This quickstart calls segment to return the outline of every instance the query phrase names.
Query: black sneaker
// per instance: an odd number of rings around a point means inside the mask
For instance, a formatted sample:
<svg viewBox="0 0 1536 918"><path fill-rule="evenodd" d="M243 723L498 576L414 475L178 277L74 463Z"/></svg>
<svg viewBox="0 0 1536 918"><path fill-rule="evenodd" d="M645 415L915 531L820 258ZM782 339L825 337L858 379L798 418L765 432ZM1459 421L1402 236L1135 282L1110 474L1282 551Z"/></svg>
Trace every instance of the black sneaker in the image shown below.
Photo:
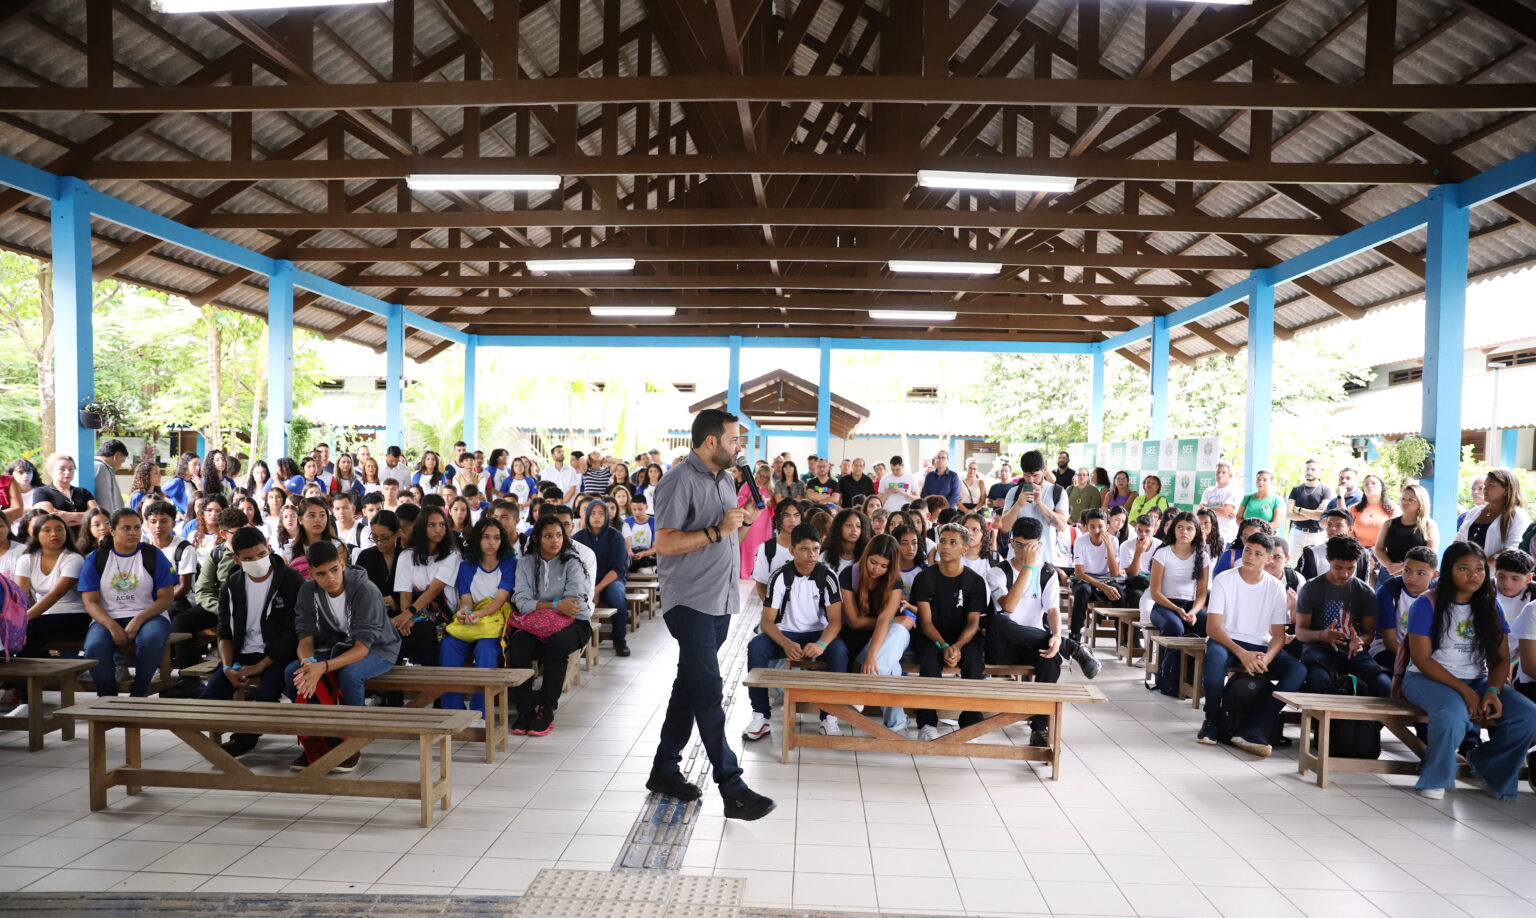
<svg viewBox="0 0 1536 918"><path fill-rule="evenodd" d="M1040 729L1038 730L1031 730L1029 746L1039 748L1049 748L1050 746L1048 731Z"/></svg>
<svg viewBox="0 0 1536 918"><path fill-rule="evenodd" d="M1102 665L1088 648L1079 642L1074 642L1075 646L1071 652L1071 658L1082 670L1084 677L1091 680L1100 672Z"/></svg>
<svg viewBox="0 0 1536 918"><path fill-rule="evenodd" d="M1218 742L1216 730L1209 722L1202 724L1197 736L1197 743L1204 745L1216 745Z"/></svg>
<svg viewBox="0 0 1536 918"><path fill-rule="evenodd" d="M292 763L290 763L290 770L296 772L301 772L310 766L306 751L301 751Z"/></svg>
<svg viewBox="0 0 1536 918"><path fill-rule="evenodd" d="M220 748L234 758L238 758L254 749L257 743L254 737L246 738L242 736L233 738L220 744Z"/></svg>
<svg viewBox="0 0 1536 918"><path fill-rule="evenodd" d="M533 719L532 712L519 712L510 729L511 735L526 735Z"/></svg>
<svg viewBox="0 0 1536 918"><path fill-rule="evenodd" d="M725 818L753 821L768 815L777 807L774 801L747 788L743 789L734 794L723 797Z"/></svg>
<svg viewBox="0 0 1536 918"><path fill-rule="evenodd" d="M626 642L620 641L614 643L614 651L616 656L623 657L629 657L631 652Z"/></svg>
<svg viewBox="0 0 1536 918"><path fill-rule="evenodd" d="M701 788L687 781L680 772L674 771L665 773L653 771L646 782L646 788L651 791L673 797L685 801L699 800L702 796Z"/></svg>
<svg viewBox="0 0 1536 918"><path fill-rule="evenodd" d="M356 770L360 761L360 751L352 755L338 765L332 767L332 771L338 773L350 773Z"/></svg>
<svg viewBox="0 0 1536 918"><path fill-rule="evenodd" d="M1528 754L1527 761L1528 774L1527 779L1528 785L1535 794L1536 792L1536 752Z"/></svg>
<svg viewBox="0 0 1536 918"><path fill-rule="evenodd" d="M527 736L545 736L553 730L553 714L541 706L531 720L527 728Z"/></svg>

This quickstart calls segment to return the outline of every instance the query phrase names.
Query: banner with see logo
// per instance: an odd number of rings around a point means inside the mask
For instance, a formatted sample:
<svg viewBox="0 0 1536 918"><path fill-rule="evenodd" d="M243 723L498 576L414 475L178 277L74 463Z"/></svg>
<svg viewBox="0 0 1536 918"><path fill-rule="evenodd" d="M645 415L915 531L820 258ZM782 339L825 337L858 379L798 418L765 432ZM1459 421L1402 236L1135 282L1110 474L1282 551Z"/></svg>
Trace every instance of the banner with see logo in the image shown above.
<svg viewBox="0 0 1536 918"><path fill-rule="evenodd" d="M1139 494L1146 477L1155 476L1160 480L1161 493L1172 505L1185 510L1193 510L1206 490L1215 486L1215 467L1221 455L1219 437L1187 437L1156 440L1069 444L1066 448L1072 455L1076 466L1104 467L1111 477L1122 471L1128 475L1131 488Z"/></svg>

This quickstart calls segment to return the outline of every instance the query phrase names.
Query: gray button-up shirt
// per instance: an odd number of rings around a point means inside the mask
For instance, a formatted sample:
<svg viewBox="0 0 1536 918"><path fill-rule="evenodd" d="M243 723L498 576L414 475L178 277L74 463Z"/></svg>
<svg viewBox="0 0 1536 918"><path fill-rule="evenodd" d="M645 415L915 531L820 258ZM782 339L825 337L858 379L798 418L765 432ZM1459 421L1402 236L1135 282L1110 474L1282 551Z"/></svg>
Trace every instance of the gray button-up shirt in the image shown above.
<svg viewBox="0 0 1536 918"><path fill-rule="evenodd" d="M660 556L658 573L662 595L668 608L681 605L709 615L730 615L738 611L739 548L737 534L731 534L714 543L708 544L684 554ZM720 524L727 510L737 508L737 492L729 469L713 474L696 453L690 453L685 461L674 466L653 489L652 502L657 528L691 532Z"/></svg>

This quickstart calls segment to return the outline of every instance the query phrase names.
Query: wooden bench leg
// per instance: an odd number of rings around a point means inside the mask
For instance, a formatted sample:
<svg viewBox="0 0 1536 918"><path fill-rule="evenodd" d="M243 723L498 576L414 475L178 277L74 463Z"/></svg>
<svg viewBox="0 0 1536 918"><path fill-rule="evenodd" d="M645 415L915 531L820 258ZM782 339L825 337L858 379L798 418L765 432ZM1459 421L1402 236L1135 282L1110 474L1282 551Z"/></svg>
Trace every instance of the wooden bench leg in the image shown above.
<svg viewBox="0 0 1536 918"><path fill-rule="evenodd" d="M451 737L445 734L441 739L440 770L442 785L442 792L440 800L440 806L442 810L446 811L452 807L452 793L451 782L452 770Z"/></svg>
<svg viewBox="0 0 1536 918"><path fill-rule="evenodd" d="M1052 781L1060 780L1061 768L1060 764L1061 758L1061 728L1063 708L1062 704L1058 702L1053 707L1053 711L1050 717L1050 732Z"/></svg>
<svg viewBox="0 0 1536 918"><path fill-rule="evenodd" d="M60 682L61 708L73 707L75 701L75 686L73 678L66 678ZM62 720L61 735L64 740L69 741L75 739L75 723L73 717L65 716Z"/></svg>
<svg viewBox="0 0 1536 918"><path fill-rule="evenodd" d="M497 697L493 686L483 686L482 691L482 698L484 710L485 734L485 760L488 765L494 763L495 753L499 739L497 708Z"/></svg>
<svg viewBox="0 0 1536 918"><path fill-rule="evenodd" d="M431 811L434 801L432 759L432 750L436 738L426 734L419 736L420 780L420 819L422 828L431 828Z"/></svg>
<svg viewBox="0 0 1536 918"><path fill-rule="evenodd" d="M45 710L43 694L45 680L41 677L27 677L25 681L28 705L27 727L29 743L29 750L33 752L40 751L44 745L44 720Z"/></svg>
<svg viewBox="0 0 1536 918"><path fill-rule="evenodd" d="M1331 714L1326 710L1321 713L1318 723L1317 785L1321 788L1327 788L1330 754Z"/></svg>
<svg viewBox="0 0 1536 918"><path fill-rule="evenodd" d="M106 739L108 727L104 722L94 721L89 724L89 788L90 808L93 812L105 809L107 805L108 780L106 766Z"/></svg>
<svg viewBox="0 0 1536 918"><path fill-rule="evenodd" d="M1304 709L1300 713L1300 728L1298 756L1298 773L1303 776L1308 772L1308 766L1312 764L1310 748L1313 718L1310 712Z"/></svg>
<svg viewBox="0 0 1536 918"><path fill-rule="evenodd" d="M1200 654L1185 654L1189 657L1193 657L1192 665L1191 702L1193 708L1199 710L1201 705L1203 690L1203 667L1204 653Z"/></svg>
<svg viewBox="0 0 1536 918"><path fill-rule="evenodd" d="M784 689L784 697L782 709L783 717L783 726L781 744L781 764L788 764L789 754L794 745L794 731L797 707L794 689Z"/></svg>
<svg viewBox="0 0 1536 918"><path fill-rule="evenodd" d="M125 727L125 762L128 767L137 770L142 768L141 732L138 727ZM126 791L130 795L138 795L142 789L141 785L129 783Z"/></svg>

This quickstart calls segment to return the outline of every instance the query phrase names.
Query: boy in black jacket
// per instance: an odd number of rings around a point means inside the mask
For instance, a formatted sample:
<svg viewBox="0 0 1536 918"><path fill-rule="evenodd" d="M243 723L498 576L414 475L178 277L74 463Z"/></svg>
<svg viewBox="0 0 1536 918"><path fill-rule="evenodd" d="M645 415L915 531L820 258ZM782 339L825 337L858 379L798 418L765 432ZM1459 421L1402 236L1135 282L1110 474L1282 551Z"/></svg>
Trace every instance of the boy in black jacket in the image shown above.
<svg viewBox="0 0 1536 918"><path fill-rule="evenodd" d="M285 666L296 657L297 639L294 628L295 604L304 579L270 551L265 535L257 528L246 526L234 532L228 548L240 564L221 587L218 600L218 652L222 667L215 672L203 691L200 698L226 700L232 698L236 688L246 689L246 700L273 702L280 700ZM221 747L236 758L253 749L260 737L255 734L235 734Z"/></svg>

